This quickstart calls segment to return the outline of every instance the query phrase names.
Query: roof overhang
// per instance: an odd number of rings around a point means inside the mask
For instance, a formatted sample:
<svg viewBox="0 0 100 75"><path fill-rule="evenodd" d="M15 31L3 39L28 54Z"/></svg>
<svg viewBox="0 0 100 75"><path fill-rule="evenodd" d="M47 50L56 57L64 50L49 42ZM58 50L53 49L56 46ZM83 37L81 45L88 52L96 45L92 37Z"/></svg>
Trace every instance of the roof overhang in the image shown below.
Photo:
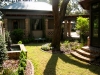
<svg viewBox="0 0 100 75"><path fill-rule="evenodd" d="M82 9L90 10L90 5L93 0L83 0L78 3L84 8Z"/></svg>
<svg viewBox="0 0 100 75"><path fill-rule="evenodd" d="M7 15L8 14L16 15L14 14L19 15L19 14L22 15L53 15L53 12L51 11L46 11L34 10L24 10L20 9L22 10L18 9L2 9L0 10L3 14Z"/></svg>

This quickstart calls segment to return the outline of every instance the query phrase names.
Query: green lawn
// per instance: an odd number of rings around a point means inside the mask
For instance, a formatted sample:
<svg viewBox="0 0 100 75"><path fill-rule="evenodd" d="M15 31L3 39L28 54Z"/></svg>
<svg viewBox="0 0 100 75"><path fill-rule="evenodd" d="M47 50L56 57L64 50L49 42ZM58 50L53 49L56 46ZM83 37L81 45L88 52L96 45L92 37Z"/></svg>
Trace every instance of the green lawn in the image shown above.
<svg viewBox="0 0 100 75"><path fill-rule="evenodd" d="M25 45L26 48L28 52L28 59L31 60L34 66L34 69L35 75L100 75L100 66L88 65L90 64L77 60L79 59L76 59L70 55L60 54L52 54L41 50L41 45L43 44L39 44L38 43L34 44L29 44Z"/></svg>

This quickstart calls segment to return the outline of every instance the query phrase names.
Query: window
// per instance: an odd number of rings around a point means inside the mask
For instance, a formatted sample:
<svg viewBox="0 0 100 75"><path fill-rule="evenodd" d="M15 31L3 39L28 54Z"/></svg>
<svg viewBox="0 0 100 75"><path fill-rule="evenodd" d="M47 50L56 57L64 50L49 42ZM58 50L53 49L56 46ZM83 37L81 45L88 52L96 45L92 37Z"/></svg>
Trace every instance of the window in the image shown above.
<svg viewBox="0 0 100 75"><path fill-rule="evenodd" d="M43 25L41 24L43 24L42 19L32 19L31 22L31 26L32 28L30 29L35 30L42 30L43 26L42 28Z"/></svg>
<svg viewBox="0 0 100 75"><path fill-rule="evenodd" d="M18 29L18 22L19 21L15 20L13 22L13 29Z"/></svg>
<svg viewBox="0 0 100 75"><path fill-rule="evenodd" d="M48 19L48 29L54 29L54 23L53 19Z"/></svg>

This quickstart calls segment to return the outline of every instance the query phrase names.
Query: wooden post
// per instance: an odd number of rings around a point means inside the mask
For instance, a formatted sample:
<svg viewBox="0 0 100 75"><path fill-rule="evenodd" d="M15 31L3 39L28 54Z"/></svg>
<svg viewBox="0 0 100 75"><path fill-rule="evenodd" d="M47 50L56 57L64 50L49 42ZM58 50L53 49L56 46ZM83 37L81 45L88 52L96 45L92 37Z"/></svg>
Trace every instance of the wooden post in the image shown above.
<svg viewBox="0 0 100 75"><path fill-rule="evenodd" d="M87 46L90 46L90 39L88 35L87 40Z"/></svg>
<svg viewBox="0 0 100 75"><path fill-rule="evenodd" d="M3 23L4 22L0 21L0 33L2 36L3 31L2 33L3 29Z"/></svg>
<svg viewBox="0 0 100 75"><path fill-rule="evenodd" d="M67 30L68 32L68 37L72 36L71 35L71 20L68 20Z"/></svg>
<svg viewBox="0 0 100 75"><path fill-rule="evenodd" d="M27 18L25 20L25 35L27 38L30 32L30 20L31 19Z"/></svg>
<svg viewBox="0 0 100 75"><path fill-rule="evenodd" d="M3 28L3 33L4 43L5 41L5 28Z"/></svg>
<svg viewBox="0 0 100 75"><path fill-rule="evenodd" d="M64 31L64 39L68 38L67 37L67 20L65 20Z"/></svg>
<svg viewBox="0 0 100 75"><path fill-rule="evenodd" d="M45 34L47 38L48 35L48 19L45 19Z"/></svg>

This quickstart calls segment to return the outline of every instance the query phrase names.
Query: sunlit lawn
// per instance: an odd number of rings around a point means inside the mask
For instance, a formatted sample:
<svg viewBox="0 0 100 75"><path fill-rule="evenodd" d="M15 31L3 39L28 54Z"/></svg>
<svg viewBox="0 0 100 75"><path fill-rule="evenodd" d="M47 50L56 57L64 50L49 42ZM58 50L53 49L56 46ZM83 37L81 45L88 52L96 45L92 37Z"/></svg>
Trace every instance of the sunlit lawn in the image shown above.
<svg viewBox="0 0 100 75"><path fill-rule="evenodd" d="M25 45L26 48L28 52L28 59L32 61L34 68L34 70L35 74L33 75L100 75L100 66L88 65L90 64L77 60L79 59L76 59L70 55L60 54L52 54L41 50L41 45L43 44L36 43L34 44L29 44Z"/></svg>

